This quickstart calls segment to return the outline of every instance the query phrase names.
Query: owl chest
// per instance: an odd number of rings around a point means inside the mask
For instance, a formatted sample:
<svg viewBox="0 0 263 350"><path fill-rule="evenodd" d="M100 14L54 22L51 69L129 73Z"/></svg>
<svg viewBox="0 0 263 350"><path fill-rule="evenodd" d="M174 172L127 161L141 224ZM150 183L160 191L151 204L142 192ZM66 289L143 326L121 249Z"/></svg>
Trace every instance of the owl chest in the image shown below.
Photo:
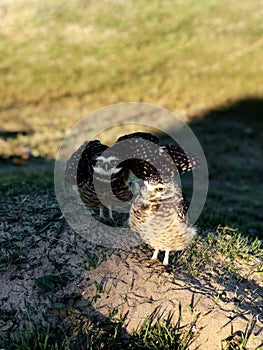
<svg viewBox="0 0 263 350"><path fill-rule="evenodd" d="M142 240L151 246L156 249L165 250L182 250L187 244L189 240L188 231L185 224L177 220L176 216L173 221L169 222L169 221L165 222L165 220L162 221L149 223L149 225L142 225L141 228L140 233Z"/></svg>
<svg viewBox="0 0 263 350"><path fill-rule="evenodd" d="M91 206L91 207L96 204L101 203L107 206L111 206L115 204L119 201L123 201L124 202L128 201L132 199L132 193L129 189L128 185L126 183L124 178L113 179L112 181L108 178L94 177L94 181L88 181L80 186L79 185L79 190L80 196L83 201L86 205Z"/></svg>
<svg viewBox="0 0 263 350"><path fill-rule="evenodd" d="M98 206L99 202L99 200L93 187L87 182L79 186L78 187L80 197L84 204L89 208L93 208Z"/></svg>
<svg viewBox="0 0 263 350"><path fill-rule="evenodd" d="M161 232L155 235L152 235L146 234L144 238L142 237L146 243L147 243L153 247L153 248L163 250L183 250L188 243L189 242L189 238L184 230L179 230L181 229L177 227L173 227L169 230L167 230L163 232Z"/></svg>
<svg viewBox="0 0 263 350"><path fill-rule="evenodd" d="M166 204L158 203L150 204L146 201L141 200L133 205L131 216L131 224L134 228L136 230L141 233L144 232L148 232L148 231L152 232L156 231L156 228L169 227L177 216L175 208L170 205Z"/></svg>

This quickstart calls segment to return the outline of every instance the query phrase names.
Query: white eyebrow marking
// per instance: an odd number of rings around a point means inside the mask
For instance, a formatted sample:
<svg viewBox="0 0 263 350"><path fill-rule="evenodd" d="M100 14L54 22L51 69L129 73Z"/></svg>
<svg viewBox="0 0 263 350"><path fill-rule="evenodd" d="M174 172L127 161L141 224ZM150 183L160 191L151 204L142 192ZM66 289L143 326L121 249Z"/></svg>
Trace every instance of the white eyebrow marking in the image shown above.
<svg viewBox="0 0 263 350"><path fill-rule="evenodd" d="M106 157L102 156L100 156L95 159L97 160L101 160L105 162L109 162L113 160L118 160L119 162L119 159L117 157L113 156Z"/></svg>

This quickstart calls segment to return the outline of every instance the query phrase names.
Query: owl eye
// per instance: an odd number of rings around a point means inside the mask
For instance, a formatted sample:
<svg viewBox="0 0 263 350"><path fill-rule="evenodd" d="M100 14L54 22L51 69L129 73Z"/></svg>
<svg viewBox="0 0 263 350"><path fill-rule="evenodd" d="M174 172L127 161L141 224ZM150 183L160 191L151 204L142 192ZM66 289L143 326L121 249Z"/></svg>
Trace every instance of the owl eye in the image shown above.
<svg viewBox="0 0 263 350"><path fill-rule="evenodd" d="M164 192L165 192L165 188L163 187L158 187L157 186L156 191L161 193Z"/></svg>
<svg viewBox="0 0 263 350"><path fill-rule="evenodd" d="M99 159L98 161L97 159L96 165L102 165L103 164L103 160Z"/></svg>
<svg viewBox="0 0 263 350"><path fill-rule="evenodd" d="M111 160L110 163L111 165L116 166L118 163L118 161L116 160Z"/></svg>

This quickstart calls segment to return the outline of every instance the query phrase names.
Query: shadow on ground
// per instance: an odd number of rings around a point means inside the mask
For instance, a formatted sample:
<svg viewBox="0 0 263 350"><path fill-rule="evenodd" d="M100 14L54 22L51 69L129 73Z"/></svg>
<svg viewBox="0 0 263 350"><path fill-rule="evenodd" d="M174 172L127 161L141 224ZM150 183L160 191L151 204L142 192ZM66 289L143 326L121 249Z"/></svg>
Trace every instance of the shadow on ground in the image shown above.
<svg viewBox="0 0 263 350"><path fill-rule="evenodd" d="M239 229L244 233L248 234L253 237L257 236L263 239L263 214L261 209L263 200L263 186L262 182L263 168L263 99L257 98L245 98L241 100L227 103L212 110L200 115L189 124L198 138L204 150L206 156L209 169L209 192L206 205L203 214L200 219L201 225L211 222L212 225L225 223L233 226Z"/></svg>

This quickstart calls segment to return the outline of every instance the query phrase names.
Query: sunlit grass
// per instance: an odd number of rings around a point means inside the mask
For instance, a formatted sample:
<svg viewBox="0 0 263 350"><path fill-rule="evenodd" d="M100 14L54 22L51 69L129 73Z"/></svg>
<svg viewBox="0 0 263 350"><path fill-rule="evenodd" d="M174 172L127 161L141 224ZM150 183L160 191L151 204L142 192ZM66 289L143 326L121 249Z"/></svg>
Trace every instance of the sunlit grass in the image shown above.
<svg viewBox="0 0 263 350"><path fill-rule="evenodd" d="M35 148L40 155L54 157L56 153L56 149L66 130L85 114L108 104L125 101L144 101L163 106L175 111L179 114L192 114L202 109L217 105L230 99L260 94L261 78L260 71L262 56L262 23L260 15L260 1L237 3L233 0L220 2L213 0L209 2L182 1L176 2L170 0L141 2L109 1L33 1L27 2L23 0L0 5L2 14L0 70L1 117L5 129L24 130L30 127L35 133L32 138L25 137L15 144L16 152L20 143L28 144ZM48 140L49 148L40 145ZM47 137L52 127L52 137Z"/></svg>

